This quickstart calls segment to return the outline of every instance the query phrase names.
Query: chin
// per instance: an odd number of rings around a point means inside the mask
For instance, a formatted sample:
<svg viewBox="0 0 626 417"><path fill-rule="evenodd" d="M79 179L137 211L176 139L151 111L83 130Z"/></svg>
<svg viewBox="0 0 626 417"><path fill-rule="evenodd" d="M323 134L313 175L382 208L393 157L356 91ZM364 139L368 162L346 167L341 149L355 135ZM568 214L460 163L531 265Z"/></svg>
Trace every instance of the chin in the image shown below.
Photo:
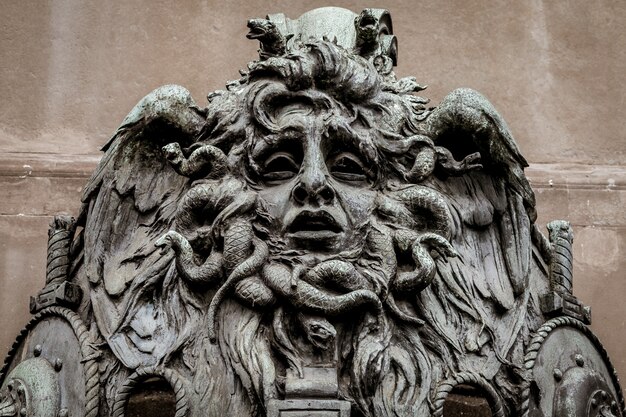
<svg viewBox="0 0 626 417"><path fill-rule="evenodd" d="M320 230L318 231L302 231L295 233L289 233L286 237L291 246L298 249L303 249L313 253L326 254L340 253L345 243L345 233L338 233L326 230Z"/></svg>

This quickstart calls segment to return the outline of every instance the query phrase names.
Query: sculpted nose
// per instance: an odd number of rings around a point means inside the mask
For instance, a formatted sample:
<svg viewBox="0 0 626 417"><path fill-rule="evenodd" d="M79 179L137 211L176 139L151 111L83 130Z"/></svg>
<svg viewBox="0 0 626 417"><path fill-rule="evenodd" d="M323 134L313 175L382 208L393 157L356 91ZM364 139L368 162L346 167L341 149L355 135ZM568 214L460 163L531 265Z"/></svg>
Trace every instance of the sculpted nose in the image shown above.
<svg viewBox="0 0 626 417"><path fill-rule="evenodd" d="M305 172L298 183L294 188L292 192L293 200L299 204L304 205L304 204L319 205L330 204L334 200L335 194L334 190L331 188L322 172L309 173Z"/></svg>

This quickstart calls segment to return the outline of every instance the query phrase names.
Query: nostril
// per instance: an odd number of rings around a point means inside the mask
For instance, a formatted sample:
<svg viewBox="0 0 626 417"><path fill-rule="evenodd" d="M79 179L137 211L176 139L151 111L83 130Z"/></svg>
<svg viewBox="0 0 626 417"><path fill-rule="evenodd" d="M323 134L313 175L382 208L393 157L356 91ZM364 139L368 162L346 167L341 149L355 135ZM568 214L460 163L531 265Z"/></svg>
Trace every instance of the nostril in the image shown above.
<svg viewBox="0 0 626 417"><path fill-rule="evenodd" d="M334 197L334 193L332 189L328 186L324 186L323 188L319 190L318 195L323 202L331 202Z"/></svg>
<svg viewBox="0 0 626 417"><path fill-rule="evenodd" d="M306 190L300 185L297 185L293 191L293 197L295 201L299 203L303 203L306 201L308 194Z"/></svg>

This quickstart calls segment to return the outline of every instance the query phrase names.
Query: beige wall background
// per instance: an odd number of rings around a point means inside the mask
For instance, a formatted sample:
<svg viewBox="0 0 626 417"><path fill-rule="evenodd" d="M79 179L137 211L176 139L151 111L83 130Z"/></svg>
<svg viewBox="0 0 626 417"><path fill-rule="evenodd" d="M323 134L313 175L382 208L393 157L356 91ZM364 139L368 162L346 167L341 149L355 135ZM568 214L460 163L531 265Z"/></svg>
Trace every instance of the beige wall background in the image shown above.
<svg viewBox="0 0 626 417"><path fill-rule="evenodd" d="M257 43L245 39L247 18L263 17L268 13L283 12L294 18L312 8L329 5L320 1L164 1L102 2L77 0L37 1L8 0L0 3L0 249L0 357L5 355L18 331L29 320L28 296L37 292L44 282L48 222L55 213L77 214L81 189L100 157L99 150L134 104L155 87L173 82L187 87L202 106L209 91L222 88L227 80L239 78L237 70L256 56ZM593 307L593 329L605 344L622 376L626 379L626 210L626 79L626 2L621 0L519 1L482 1L477 0L405 1L386 2L334 1L335 5L359 11L366 7L386 7L391 11L395 32L399 39L399 76L412 75L430 87L424 92L435 104L456 87L472 87L487 96L505 117L531 167L527 171L538 197L539 224L559 217L571 221L575 229L575 294Z"/></svg>

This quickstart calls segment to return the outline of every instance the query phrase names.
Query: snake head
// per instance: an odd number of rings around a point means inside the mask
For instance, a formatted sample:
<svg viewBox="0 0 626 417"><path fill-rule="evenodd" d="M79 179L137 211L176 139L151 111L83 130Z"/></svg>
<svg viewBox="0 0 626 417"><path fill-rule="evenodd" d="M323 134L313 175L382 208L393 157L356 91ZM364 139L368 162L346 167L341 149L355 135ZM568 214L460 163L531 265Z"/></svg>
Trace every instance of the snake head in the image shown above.
<svg viewBox="0 0 626 417"><path fill-rule="evenodd" d="M475 152L466 156L460 163L464 171L466 171L482 169L484 167L481 163L481 156L479 152Z"/></svg>
<svg viewBox="0 0 626 417"><path fill-rule="evenodd" d="M154 244L156 248L157 247L160 248L160 254L162 255L166 254L168 250L172 247L173 243L173 232L169 231L158 239Z"/></svg>
<svg viewBox="0 0 626 417"><path fill-rule="evenodd" d="M162 149L166 159L173 165L176 166L180 165L184 159L184 154L183 156L182 150L179 143L175 142L166 145Z"/></svg>
<svg viewBox="0 0 626 417"><path fill-rule="evenodd" d="M309 342L316 347L322 350L328 350L331 346L336 337L336 330L332 324L327 319L320 317L310 316L301 313L297 315Z"/></svg>
<svg viewBox="0 0 626 417"><path fill-rule="evenodd" d="M435 233L428 232L421 235L416 239L415 244L419 244L426 248L426 249L430 250L430 256L434 259L440 257L444 260L447 260L448 257L455 257L459 255L451 245L447 239L442 236Z"/></svg>
<svg viewBox="0 0 626 417"><path fill-rule="evenodd" d="M269 36L277 30L275 24L269 20L265 19L251 19L247 21L247 26L250 30L246 37L249 39L254 39L261 40Z"/></svg>
<svg viewBox="0 0 626 417"><path fill-rule="evenodd" d="M380 23L379 20L374 13L372 9L364 9L359 16L355 17L354 23L357 34L358 40L360 43L369 45L376 44L378 39Z"/></svg>

